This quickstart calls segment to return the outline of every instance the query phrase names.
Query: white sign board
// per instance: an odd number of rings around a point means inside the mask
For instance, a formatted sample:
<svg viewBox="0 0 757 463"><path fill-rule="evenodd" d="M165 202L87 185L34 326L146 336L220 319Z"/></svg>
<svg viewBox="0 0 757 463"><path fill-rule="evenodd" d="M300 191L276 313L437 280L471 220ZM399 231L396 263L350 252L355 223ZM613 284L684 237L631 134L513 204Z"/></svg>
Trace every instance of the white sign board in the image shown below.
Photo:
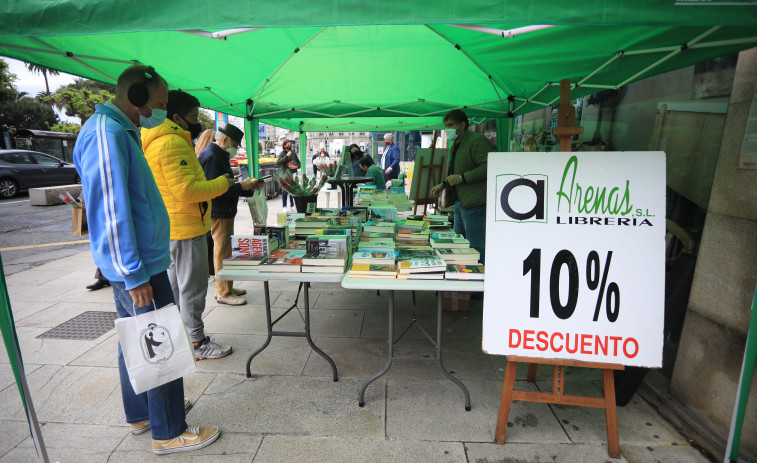
<svg viewBox="0 0 757 463"><path fill-rule="evenodd" d="M662 361L664 311L665 193L665 154L661 152L562 152L556 153L490 153L488 158L486 252L486 272L483 323L483 350L492 354L587 361L659 368Z"/></svg>

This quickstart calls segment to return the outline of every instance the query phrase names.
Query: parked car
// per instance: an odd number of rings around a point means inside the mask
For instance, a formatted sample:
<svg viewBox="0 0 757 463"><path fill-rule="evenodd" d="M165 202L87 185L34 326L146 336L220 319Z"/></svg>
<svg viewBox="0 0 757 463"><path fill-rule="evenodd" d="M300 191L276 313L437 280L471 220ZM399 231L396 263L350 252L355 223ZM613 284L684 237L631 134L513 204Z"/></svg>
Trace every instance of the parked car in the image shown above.
<svg viewBox="0 0 757 463"><path fill-rule="evenodd" d="M22 150L0 150L0 198L13 198L22 190L27 190L31 188L80 183L80 178L74 165L44 153Z"/></svg>
<svg viewBox="0 0 757 463"><path fill-rule="evenodd" d="M240 163L240 161L242 161L241 163L246 164L247 162L247 155L246 151L238 151L238 154L230 159L230 165L237 168Z"/></svg>

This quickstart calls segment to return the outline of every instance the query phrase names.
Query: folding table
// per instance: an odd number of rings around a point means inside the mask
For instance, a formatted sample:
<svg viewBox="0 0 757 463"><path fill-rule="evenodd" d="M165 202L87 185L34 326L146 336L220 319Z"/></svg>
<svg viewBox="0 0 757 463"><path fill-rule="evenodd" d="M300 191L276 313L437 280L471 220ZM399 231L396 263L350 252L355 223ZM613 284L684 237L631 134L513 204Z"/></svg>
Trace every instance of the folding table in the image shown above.
<svg viewBox="0 0 757 463"><path fill-rule="evenodd" d="M387 372L394 361L405 363L436 363L443 375L461 388L465 397L465 411L471 411L470 396L467 389L462 382L449 373L443 366L441 354L442 310L442 291L484 292L484 281L432 280L407 280L387 279L351 278L347 273L342 281L342 287L349 289L385 290L389 292L388 337L388 361L383 369L365 382L360 391L358 399L360 408L364 406L364 393L368 386ZM425 330L421 329L425 336L436 347L436 357L431 359L422 357L414 358L395 358L393 347L396 342L394 338L393 328L394 318L394 294L396 290L413 291L437 291L437 320L436 341L432 340Z"/></svg>
<svg viewBox="0 0 757 463"><path fill-rule="evenodd" d="M337 369L333 360L315 345L311 337L310 324L310 316L309 291L310 283L318 282L323 283L339 283L343 278L344 274L304 273L283 273L261 272L256 269L225 269L218 271L216 277L222 280L245 281L262 281L264 286L267 329L267 338L264 344L249 356L246 366L246 374L248 378L252 376L251 371L251 363L254 357L265 349L269 344L273 336L296 337L305 337L308 343L313 350L329 362L333 372L333 381L338 381ZM301 332L277 331L273 330L274 325L297 306L296 302L280 316L272 322L269 288L268 281L287 281L300 283L300 289L304 288L304 307L305 329Z"/></svg>

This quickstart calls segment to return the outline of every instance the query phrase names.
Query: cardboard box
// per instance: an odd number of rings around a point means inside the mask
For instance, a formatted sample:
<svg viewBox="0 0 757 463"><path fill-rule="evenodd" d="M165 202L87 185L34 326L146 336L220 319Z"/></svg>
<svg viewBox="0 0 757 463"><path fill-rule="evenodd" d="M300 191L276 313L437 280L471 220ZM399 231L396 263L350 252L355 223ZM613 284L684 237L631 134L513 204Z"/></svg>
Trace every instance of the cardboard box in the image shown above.
<svg viewBox="0 0 757 463"><path fill-rule="evenodd" d="M442 292L442 305L443 311L469 311L470 307L470 292Z"/></svg>
<svg viewBox="0 0 757 463"><path fill-rule="evenodd" d="M87 234L88 232L86 213L84 206L81 208L72 208L72 233L81 236Z"/></svg>

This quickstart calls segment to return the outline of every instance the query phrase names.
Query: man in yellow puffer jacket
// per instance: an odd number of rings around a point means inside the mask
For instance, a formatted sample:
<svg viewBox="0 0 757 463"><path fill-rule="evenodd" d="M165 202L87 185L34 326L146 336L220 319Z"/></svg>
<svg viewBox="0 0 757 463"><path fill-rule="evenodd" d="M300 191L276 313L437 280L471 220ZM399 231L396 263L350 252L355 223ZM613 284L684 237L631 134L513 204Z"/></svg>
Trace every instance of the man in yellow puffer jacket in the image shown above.
<svg viewBox="0 0 757 463"><path fill-rule="evenodd" d="M167 115L162 125L151 129L142 129L143 150L169 214L170 224L170 250L171 262L168 273L175 299L188 332L195 346L195 358L221 358L231 353L231 347L218 344L205 335L202 317L208 285L207 277L208 259L206 233L211 229L210 200L226 192L236 180L222 176L208 181L194 151L192 140L202 129L198 122L199 102L194 96L182 91L169 91L168 96Z"/></svg>

